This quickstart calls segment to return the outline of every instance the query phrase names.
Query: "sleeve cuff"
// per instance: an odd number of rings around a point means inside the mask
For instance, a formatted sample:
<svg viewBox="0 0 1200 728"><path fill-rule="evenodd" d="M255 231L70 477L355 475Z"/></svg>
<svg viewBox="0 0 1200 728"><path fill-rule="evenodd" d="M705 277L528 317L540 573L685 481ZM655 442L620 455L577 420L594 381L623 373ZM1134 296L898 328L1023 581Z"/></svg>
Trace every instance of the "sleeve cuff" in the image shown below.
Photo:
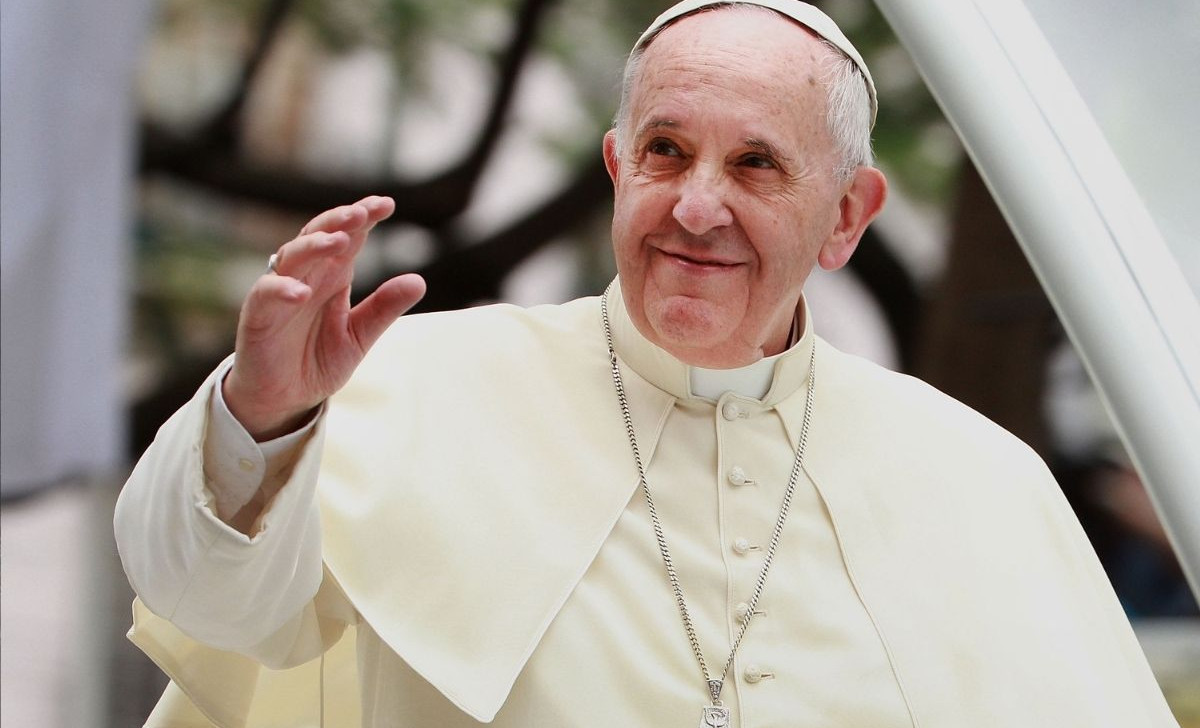
<svg viewBox="0 0 1200 728"><path fill-rule="evenodd" d="M249 503L270 475L288 470L295 460L318 420L316 416L299 430L263 443L257 443L231 413L223 398L221 384L233 362L229 362L215 379L209 401L209 421L204 440L204 465L205 481L216 514L222 521L229 522L243 507Z"/></svg>

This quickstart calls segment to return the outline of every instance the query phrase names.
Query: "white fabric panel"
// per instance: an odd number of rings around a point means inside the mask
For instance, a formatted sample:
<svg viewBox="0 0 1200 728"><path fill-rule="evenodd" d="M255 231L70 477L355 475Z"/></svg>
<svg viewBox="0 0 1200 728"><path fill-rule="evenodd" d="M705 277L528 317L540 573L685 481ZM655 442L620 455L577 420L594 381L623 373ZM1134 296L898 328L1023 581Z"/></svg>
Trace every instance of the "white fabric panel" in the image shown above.
<svg viewBox="0 0 1200 728"><path fill-rule="evenodd" d="M127 281L130 256L129 204L134 112L131 91L136 59L149 16L150 3L140 0L115 5L70 3L65 0L4 0L0 8L0 144L0 210L2 249L2 386L3 416L0 491L7 496L78 474L101 471L117 466L123 459L125 418L120 373L128 315Z"/></svg>
<svg viewBox="0 0 1200 728"><path fill-rule="evenodd" d="M1200 344L1193 333L1200 328L1200 307L1155 219L1087 103L1056 48L1021 0L920 0L879 0L878 4L911 54L980 170L1032 264L1096 384L1153 497L1194 589L1200 589L1200 496L1193 490L1200 464L1193 433L1200 431ZM1116 56L1119 64L1128 56L1101 37L1082 37L1075 42ZM1186 70L1165 68L1158 73L1174 74L1183 84ZM1094 29L1082 24L1066 29L1085 36ZM1083 73L1103 73L1098 66L1083 68ZM1141 112L1154 116L1156 109L1148 104Z"/></svg>

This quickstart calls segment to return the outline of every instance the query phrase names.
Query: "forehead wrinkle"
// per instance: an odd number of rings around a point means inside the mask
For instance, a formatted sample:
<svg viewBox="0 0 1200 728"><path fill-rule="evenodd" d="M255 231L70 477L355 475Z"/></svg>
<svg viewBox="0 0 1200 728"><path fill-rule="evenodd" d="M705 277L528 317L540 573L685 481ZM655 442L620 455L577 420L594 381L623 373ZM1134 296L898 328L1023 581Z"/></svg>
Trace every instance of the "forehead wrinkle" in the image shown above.
<svg viewBox="0 0 1200 728"><path fill-rule="evenodd" d="M679 128L682 124L670 114L671 104L682 104L686 109L703 110L711 103L706 96L711 92L721 92L731 89L749 92L758 97L767 97L778 93L767 80L744 75L734 76L729 73L729 66L712 57L688 54L646 63L642 70L633 94L631 106L634 117L649 113L655 114L649 120L636 126L638 134L658 128ZM667 109L654 112L664 98L671 99ZM648 97L655 98L655 103L648 102Z"/></svg>
<svg viewBox="0 0 1200 728"><path fill-rule="evenodd" d="M640 96L650 91L644 86L648 76L679 79L692 79L697 88L734 86L738 88L754 87L765 94L778 93L781 87L789 87L789 93L803 93L815 85L816 78L829 61L838 57L810 28L773 10L751 6L728 6L687 16L665 27L645 49L640 70L634 86L635 93ZM733 78L726 77L728 69L749 65L765 56L774 56L776 68L799 69L804 73L744 75ZM720 28L714 33L713 24L722 16L735 13L748 21L759 20L757 28L739 24L726 36ZM658 89L683 82L659 80Z"/></svg>
<svg viewBox="0 0 1200 728"><path fill-rule="evenodd" d="M827 56L833 57L804 26L795 25L815 46L806 44L800 47L786 46L779 48L774 69L758 73L732 73L730 69L751 67L764 56L764 48L733 44L714 44L702 38L679 37L664 38L647 49L633 89L632 106L641 106L648 95L675 90L689 96L711 90L731 89L762 98L806 95L820 84L817 77ZM779 69L793 69L785 75Z"/></svg>

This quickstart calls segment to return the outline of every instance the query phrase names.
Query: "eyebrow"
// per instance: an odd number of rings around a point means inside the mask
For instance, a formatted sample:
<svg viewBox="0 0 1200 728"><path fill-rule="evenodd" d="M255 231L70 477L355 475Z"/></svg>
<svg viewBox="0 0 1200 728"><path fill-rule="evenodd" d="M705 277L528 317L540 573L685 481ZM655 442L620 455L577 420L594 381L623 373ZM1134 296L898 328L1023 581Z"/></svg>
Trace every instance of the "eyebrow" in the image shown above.
<svg viewBox="0 0 1200 728"><path fill-rule="evenodd" d="M664 128L676 128L680 125L677 121L669 119L652 119L640 127L637 132L637 137L642 136L651 131Z"/></svg>
<svg viewBox="0 0 1200 728"><path fill-rule="evenodd" d="M747 146L767 156L785 163L791 163L792 161L788 156L784 154L774 145L767 141L755 138L748 138L742 141Z"/></svg>

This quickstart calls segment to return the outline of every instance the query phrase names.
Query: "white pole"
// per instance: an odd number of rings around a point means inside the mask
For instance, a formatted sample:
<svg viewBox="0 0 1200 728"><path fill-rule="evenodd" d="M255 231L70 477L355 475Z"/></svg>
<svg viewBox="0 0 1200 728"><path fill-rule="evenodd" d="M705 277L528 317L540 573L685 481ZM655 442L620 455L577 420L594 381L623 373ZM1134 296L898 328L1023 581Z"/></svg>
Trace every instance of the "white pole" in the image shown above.
<svg viewBox="0 0 1200 728"><path fill-rule="evenodd" d="M1049 44L1020 0L878 0L878 5L913 58L929 86L958 133L1018 239L1090 373L1146 485L1194 593L1200 595L1200 306L1159 232Z"/></svg>

